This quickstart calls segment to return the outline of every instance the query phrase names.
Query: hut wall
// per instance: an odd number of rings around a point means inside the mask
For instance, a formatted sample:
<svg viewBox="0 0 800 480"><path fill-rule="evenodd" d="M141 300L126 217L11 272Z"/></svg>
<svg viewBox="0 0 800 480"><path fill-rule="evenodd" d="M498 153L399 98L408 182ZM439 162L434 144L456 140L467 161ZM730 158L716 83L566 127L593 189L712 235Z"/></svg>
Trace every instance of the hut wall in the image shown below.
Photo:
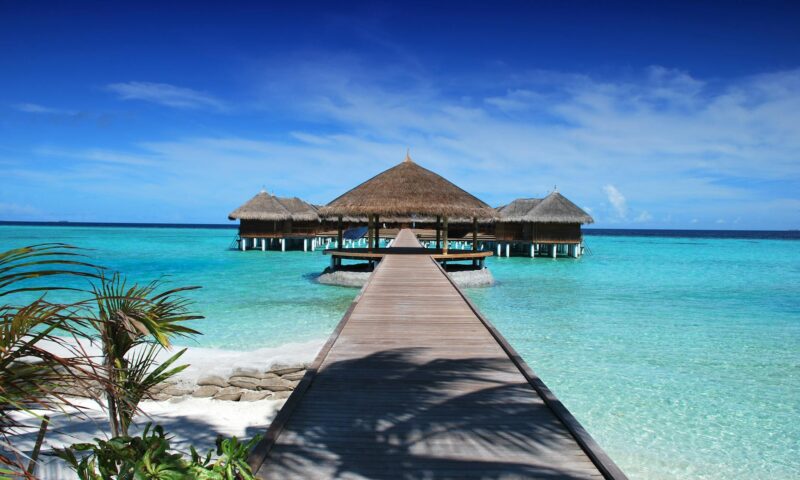
<svg viewBox="0 0 800 480"><path fill-rule="evenodd" d="M278 221L250 220L241 220L239 228L240 236L250 238L295 237L314 236L320 228L320 223L316 221L294 221L290 220Z"/></svg>
<svg viewBox="0 0 800 480"><path fill-rule="evenodd" d="M579 243L582 238L580 223L549 223L497 222L495 225L495 236L497 241L523 241L537 243Z"/></svg>
<svg viewBox="0 0 800 480"><path fill-rule="evenodd" d="M533 231L531 240L535 243L580 243L582 238L580 223L535 223L533 226Z"/></svg>

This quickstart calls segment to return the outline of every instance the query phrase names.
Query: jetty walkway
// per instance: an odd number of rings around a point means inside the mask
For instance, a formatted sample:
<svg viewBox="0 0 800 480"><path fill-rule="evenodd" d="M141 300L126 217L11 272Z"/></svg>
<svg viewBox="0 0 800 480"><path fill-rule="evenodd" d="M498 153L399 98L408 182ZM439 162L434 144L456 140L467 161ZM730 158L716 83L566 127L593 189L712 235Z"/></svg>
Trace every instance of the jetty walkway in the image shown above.
<svg viewBox="0 0 800 480"><path fill-rule="evenodd" d="M298 386L274 420L261 443L252 452L249 461L259 479L539 479L627 478L487 320L480 314L431 257L418 254L389 254L384 257ZM402 248L420 246L410 230L401 231L393 245Z"/></svg>

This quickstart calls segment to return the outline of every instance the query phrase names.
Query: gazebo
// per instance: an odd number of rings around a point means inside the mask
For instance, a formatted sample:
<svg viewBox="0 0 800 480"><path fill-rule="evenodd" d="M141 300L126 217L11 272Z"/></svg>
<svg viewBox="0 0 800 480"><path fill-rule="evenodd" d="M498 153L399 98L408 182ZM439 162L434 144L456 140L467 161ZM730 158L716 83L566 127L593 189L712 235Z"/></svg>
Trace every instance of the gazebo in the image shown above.
<svg viewBox="0 0 800 480"><path fill-rule="evenodd" d="M533 256L541 250L548 250L548 254L554 257L558 254L558 248L566 249L566 254L575 257L580 256L582 238L581 225L593 223L593 218L583 210L558 192L554 191L544 198L517 199L505 206L498 208L495 226L495 236L499 253L502 243L506 244L506 255L508 257L511 245L526 244L530 246L530 255Z"/></svg>
<svg viewBox="0 0 800 480"><path fill-rule="evenodd" d="M240 220L239 232L240 248L246 251L248 240L252 241L252 248L257 248L260 240L262 250L267 249L267 241L279 240L281 249L285 251L287 240L296 239L303 239L303 249L308 250L309 240L314 240L320 225L320 218L314 206L296 197L289 198L273 196L265 191L261 191L247 202L229 214L228 219L233 220Z"/></svg>
<svg viewBox="0 0 800 480"><path fill-rule="evenodd" d="M448 219L457 218L467 218L472 220L473 226L472 251L478 251L477 234L478 219L495 217L496 212L487 204L441 176L415 163L408 154L403 162L373 177L338 197L319 210L322 217L337 217L337 235L339 251L342 247L342 217L366 217L368 222L368 253L378 249L380 218L415 217L431 217L436 219L436 249L441 248L443 257L448 255Z"/></svg>

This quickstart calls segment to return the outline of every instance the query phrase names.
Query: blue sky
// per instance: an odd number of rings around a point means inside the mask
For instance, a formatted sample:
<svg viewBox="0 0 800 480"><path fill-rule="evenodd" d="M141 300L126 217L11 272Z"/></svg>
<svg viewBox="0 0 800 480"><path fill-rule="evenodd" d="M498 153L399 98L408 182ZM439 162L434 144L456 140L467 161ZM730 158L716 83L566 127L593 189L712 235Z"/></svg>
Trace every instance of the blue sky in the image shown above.
<svg viewBox="0 0 800 480"><path fill-rule="evenodd" d="M593 214L599 227L800 229L800 10L796 2L699 2L627 5L615 2L494 2L475 7L463 2L420 2L347 4L292 2L161 3L163 2L0 2L0 220L38 220L225 223L227 213L262 189L323 204L347 189L402 160L408 147L416 162L439 173L495 206L516 198L547 195L554 187Z"/></svg>

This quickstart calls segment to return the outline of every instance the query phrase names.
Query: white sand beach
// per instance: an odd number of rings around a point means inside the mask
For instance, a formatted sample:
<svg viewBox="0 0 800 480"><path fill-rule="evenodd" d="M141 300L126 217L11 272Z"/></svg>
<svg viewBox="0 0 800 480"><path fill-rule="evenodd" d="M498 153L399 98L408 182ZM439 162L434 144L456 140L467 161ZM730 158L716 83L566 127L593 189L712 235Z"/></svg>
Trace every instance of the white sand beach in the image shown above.
<svg viewBox="0 0 800 480"><path fill-rule="evenodd" d="M172 445L176 450L188 452L190 444L202 452L213 447L217 435L235 436L246 439L265 431L270 422L285 400L263 400L251 402L236 402L186 396L166 401L143 401L140 406L143 412L136 420L136 431L140 430L149 422L162 425L172 438ZM235 351L195 347L189 347L181 361L191 365L177 376L179 384L194 385L199 377L207 375L227 376L237 368L250 368L265 369L277 364L298 364L311 362L323 344L322 340L249 351ZM75 403L85 408L84 415L51 414L51 426L45 439L37 471L40 478L56 480L78 478L57 459L46 454L53 448L110 436L105 414L97 404L89 400L79 399ZM28 453L32 450L39 424L38 420L21 417L29 426L13 438L14 446ZM94 354L97 349L88 346L89 353Z"/></svg>

